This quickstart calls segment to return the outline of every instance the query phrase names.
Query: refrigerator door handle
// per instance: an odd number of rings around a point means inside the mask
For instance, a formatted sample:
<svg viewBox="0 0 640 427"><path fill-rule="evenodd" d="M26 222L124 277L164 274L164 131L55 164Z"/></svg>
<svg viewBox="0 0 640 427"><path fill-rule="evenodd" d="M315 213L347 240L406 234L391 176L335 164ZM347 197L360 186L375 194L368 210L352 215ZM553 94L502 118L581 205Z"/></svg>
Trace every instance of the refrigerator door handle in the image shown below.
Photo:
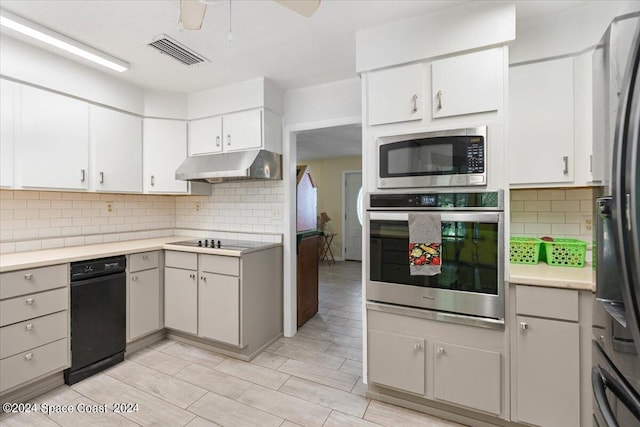
<svg viewBox="0 0 640 427"><path fill-rule="evenodd" d="M619 427L617 421L606 395L606 391L608 388L623 405L640 421L640 398L629 388L625 384L620 382L607 371L597 365L592 368L592 387L596 404L602 415L608 427Z"/></svg>

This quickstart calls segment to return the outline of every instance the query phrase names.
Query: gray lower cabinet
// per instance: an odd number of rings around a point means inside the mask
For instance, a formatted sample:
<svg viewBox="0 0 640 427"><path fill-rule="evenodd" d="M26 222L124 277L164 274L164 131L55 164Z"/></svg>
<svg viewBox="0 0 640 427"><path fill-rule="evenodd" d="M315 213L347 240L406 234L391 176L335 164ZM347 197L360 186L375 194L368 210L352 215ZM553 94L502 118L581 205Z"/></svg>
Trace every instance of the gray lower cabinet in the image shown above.
<svg viewBox="0 0 640 427"><path fill-rule="evenodd" d="M370 330L368 335L369 355L369 381L390 387L421 395L425 395L425 339L418 337L406 336L392 333Z"/></svg>
<svg viewBox="0 0 640 427"><path fill-rule="evenodd" d="M163 297L164 297L162 276L159 269L160 261L160 255L157 251L129 255L128 263L127 288L128 303L127 308L127 338L128 342L157 331L163 328Z"/></svg>
<svg viewBox="0 0 640 427"><path fill-rule="evenodd" d="M434 370L433 375L434 399L440 400L464 406L499 416L501 411L501 388L502 380L501 357L500 353L439 342L434 342L433 349Z"/></svg>
<svg viewBox="0 0 640 427"><path fill-rule="evenodd" d="M200 276L199 283L198 311L199 327L199 337L212 339L236 346L240 345L240 285L238 277L203 272Z"/></svg>
<svg viewBox="0 0 640 427"><path fill-rule="evenodd" d="M197 334L198 318L198 294L197 271L182 269L171 267L165 267L165 327L193 334Z"/></svg>

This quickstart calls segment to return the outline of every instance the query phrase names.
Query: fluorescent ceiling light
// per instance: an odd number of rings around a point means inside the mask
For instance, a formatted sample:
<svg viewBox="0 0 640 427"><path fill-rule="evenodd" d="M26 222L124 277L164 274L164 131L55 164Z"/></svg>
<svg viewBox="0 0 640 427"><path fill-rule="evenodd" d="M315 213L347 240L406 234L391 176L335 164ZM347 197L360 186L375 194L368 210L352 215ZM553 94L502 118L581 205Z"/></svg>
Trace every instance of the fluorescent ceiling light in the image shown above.
<svg viewBox="0 0 640 427"><path fill-rule="evenodd" d="M57 33L44 27L2 10L0 10L0 26L8 28L22 34L58 48L103 66L119 72L125 71L129 68L129 64L70 38Z"/></svg>

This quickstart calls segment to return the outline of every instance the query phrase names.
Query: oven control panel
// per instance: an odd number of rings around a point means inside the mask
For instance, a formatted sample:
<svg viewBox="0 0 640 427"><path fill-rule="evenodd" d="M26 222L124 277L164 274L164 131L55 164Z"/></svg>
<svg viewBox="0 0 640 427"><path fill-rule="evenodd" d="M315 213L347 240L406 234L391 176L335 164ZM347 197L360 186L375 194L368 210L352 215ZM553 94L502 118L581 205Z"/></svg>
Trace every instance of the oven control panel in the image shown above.
<svg viewBox="0 0 640 427"><path fill-rule="evenodd" d="M381 208L387 208L442 209L463 210L502 210L504 206L503 203L503 190L498 191L476 192L446 192L441 193L437 192L429 193L373 193L369 194L369 204L368 208L372 209Z"/></svg>

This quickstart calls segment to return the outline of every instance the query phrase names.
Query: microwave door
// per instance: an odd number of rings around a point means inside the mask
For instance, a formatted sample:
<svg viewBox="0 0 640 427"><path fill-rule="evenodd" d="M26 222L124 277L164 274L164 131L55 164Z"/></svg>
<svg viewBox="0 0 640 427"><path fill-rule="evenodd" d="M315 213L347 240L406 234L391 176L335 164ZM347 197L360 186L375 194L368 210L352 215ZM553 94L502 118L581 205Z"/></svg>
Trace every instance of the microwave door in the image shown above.
<svg viewBox="0 0 640 427"><path fill-rule="evenodd" d="M632 58L629 62L620 99L614 143L612 185L612 202L611 217L616 255L620 264L622 300L625 307L625 316L636 347L636 352L640 356L640 205L640 149L639 145L640 133L640 27L639 27L631 50Z"/></svg>

